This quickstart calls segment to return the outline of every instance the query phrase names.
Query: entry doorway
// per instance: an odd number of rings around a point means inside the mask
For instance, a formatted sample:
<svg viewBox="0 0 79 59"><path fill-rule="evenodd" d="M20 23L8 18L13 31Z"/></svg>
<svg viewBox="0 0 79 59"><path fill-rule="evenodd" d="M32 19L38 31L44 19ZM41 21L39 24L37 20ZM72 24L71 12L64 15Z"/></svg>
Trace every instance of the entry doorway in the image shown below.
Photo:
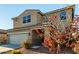
<svg viewBox="0 0 79 59"><path fill-rule="evenodd" d="M32 39L33 45L42 45L42 44L44 40L44 30L42 29L35 29L37 30L32 30Z"/></svg>

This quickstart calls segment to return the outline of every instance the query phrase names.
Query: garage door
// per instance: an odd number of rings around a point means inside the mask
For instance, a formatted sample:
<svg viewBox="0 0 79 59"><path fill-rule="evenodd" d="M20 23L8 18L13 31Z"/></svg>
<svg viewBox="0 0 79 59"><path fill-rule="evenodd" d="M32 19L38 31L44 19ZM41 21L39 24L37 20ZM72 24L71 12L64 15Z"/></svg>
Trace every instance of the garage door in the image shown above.
<svg viewBox="0 0 79 59"><path fill-rule="evenodd" d="M28 39L28 34L24 33L26 34L21 33L23 34L10 34L9 37L9 42L12 44L20 44L24 41Z"/></svg>

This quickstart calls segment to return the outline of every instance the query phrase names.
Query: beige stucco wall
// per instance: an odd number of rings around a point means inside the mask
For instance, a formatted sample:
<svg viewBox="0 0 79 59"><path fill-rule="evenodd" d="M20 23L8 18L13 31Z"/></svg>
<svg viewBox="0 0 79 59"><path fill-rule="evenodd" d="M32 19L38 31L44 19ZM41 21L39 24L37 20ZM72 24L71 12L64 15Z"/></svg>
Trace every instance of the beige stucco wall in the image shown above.
<svg viewBox="0 0 79 59"><path fill-rule="evenodd" d="M65 27L70 25L72 21L72 16L73 18L72 13L72 9L66 9L68 10L65 9L60 11L55 12L51 12L51 13L45 15L49 18L47 19L51 19L53 24L55 24L58 29L60 29L60 30L65 28ZM66 20L61 20L60 18L60 14L62 11L66 11ZM55 16L57 16L57 18L52 18ZM50 16L49 17L49 15L50 15Z"/></svg>
<svg viewBox="0 0 79 59"><path fill-rule="evenodd" d="M38 13L37 16L37 22L38 24L42 24L44 21L45 20L43 15Z"/></svg>
<svg viewBox="0 0 79 59"><path fill-rule="evenodd" d="M40 24L46 21L45 17L47 17L49 18L47 19L52 18L53 21L52 21L55 25L56 23L57 28L61 29L61 26L63 28L71 24L72 20L72 8L74 8L74 6L70 6L68 9L68 7L60 9L43 14L37 12L39 11L33 10L29 10L24 12L20 15L17 17L17 22L14 18L13 22L14 28L22 27L26 26L30 26ZM23 17L28 15L31 15L31 22L27 23L24 23L23 25ZM66 20L60 20L60 13L65 10L66 12ZM53 16L57 16L57 18L55 19L51 17ZM50 16L49 17L49 15L50 15Z"/></svg>
<svg viewBox="0 0 79 59"><path fill-rule="evenodd" d="M37 11L27 11L21 14L21 15L16 18L18 18L16 22L16 20L13 20L13 24L14 28L27 26L36 25L37 23ZM31 22L27 23L24 23L23 25L23 16L28 16L26 15L31 15Z"/></svg>
<svg viewBox="0 0 79 59"><path fill-rule="evenodd" d="M72 17L72 13L74 13L70 11L72 11L72 9L68 9L70 10L67 10L67 16L68 20L67 18L67 23L70 25L73 20L72 18L74 18L74 14Z"/></svg>
<svg viewBox="0 0 79 59"><path fill-rule="evenodd" d="M30 33L30 30L24 30L22 31L18 31L10 32L7 34L15 34L26 33Z"/></svg>

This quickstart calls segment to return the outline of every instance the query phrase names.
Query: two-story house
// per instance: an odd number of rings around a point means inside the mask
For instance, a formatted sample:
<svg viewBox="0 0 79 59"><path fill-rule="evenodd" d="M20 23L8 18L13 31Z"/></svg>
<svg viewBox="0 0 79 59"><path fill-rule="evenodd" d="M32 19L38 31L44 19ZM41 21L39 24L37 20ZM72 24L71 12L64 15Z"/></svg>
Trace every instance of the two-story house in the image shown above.
<svg viewBox="0 0 79 59"><path fill-rule="evenodd" d="M25 10L23 13L16 17L12 18L13 22L13 29L8 30L9 39L9 43L14 44L20 44L24 41L30 39L32 39L32 36L35 34L32 34L32 30L35 29L35 26L40 25L41 25L44 19L43 20L42 12L38 10L34 9L28 9L30 10Z"/></svg>
<svg viewBox="0 0 79 59"><path fill-rule="evenodd" d="M50 24L47 24L51 21L54 25L56 25L59 30L64 30L65 27L70 25L73 19L74 14L74 10L75 8L73 4L72 6L68 6L64 8L59 9L45 13L43 13L39 10L35 9L29 9L24 11L23 13L16 17L12 18L13 22L13 29L9 29L8 32L8 34L9 38L8 36L9 41L8 42L12 44L20 44L24 41L30 39L28 40L32 39L33 44L36 43L41 43L39 42L38 42L40 37L38 35L39 33L37 29L39 29L39 32L41 29L41 31L44 35L46 31L45 30L44 24L45 26L46 24L46 26Z"/></svg>

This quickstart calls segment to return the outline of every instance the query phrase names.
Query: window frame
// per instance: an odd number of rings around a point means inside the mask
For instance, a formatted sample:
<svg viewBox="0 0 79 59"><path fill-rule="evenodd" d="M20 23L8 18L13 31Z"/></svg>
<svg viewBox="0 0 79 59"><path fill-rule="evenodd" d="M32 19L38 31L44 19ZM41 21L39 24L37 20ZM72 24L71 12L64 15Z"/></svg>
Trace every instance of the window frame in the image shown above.
<svg viewBox="0 0 79 59"><path fill-rule="evenodd" d="M60 11L60 20L66 20L67 19L67 15L66 17L67 14L66 11L62 11L61 13ZM63 17L65 18L62 18Z"/></svg>
<svg viewBox="0 0 79 59"><path fill-rule="evenodd" d="M23 16L23 22L24 24L27 23L31 22L31 15L26 15L28 16Z"/></svg>

